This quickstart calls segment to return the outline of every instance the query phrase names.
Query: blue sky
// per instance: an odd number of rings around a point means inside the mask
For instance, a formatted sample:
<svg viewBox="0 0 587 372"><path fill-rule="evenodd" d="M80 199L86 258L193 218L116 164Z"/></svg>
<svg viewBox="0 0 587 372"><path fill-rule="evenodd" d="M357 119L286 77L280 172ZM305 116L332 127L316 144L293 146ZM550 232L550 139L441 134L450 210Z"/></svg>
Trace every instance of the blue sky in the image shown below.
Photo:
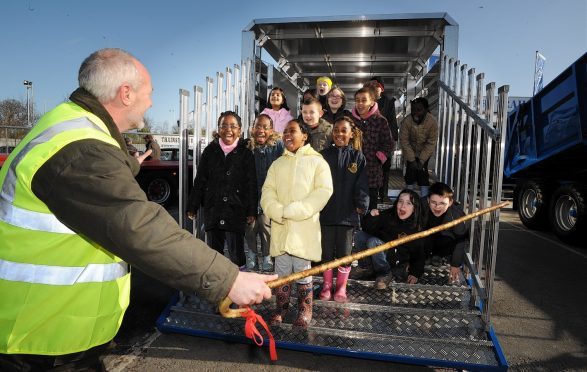
<svg viewBox="0 0 587 372"><path fill-rule="evenodd" d="M2 49L0 56L0 100L10 98L24 100L27 94L22 80L33 81L36 110L43 112L63 101L77 86L77 71L82 60L95 50L106 47L119 47L127 50L139 58L151 72L154 86L153 106L147 114L157 124L177 118L179 102L178 93L180 87L191 91L194 85L204 85L206 76L215 77L216 72L239 63L241 56L241 31L255 18L435 12L447 12L459 25L459 59L477 71L486 73L486 81L495 81L498 86L509 83L512 96L530 96L532 91L535 50L540 50L547 58L544 76L546 84L587 50L587 0L442 0L428 1L408 0L268 1L231 1L219 0L200 2L184 0L151 1L127 0L75 1L71 0L1 0L0 5L0 30Z"/></svg>

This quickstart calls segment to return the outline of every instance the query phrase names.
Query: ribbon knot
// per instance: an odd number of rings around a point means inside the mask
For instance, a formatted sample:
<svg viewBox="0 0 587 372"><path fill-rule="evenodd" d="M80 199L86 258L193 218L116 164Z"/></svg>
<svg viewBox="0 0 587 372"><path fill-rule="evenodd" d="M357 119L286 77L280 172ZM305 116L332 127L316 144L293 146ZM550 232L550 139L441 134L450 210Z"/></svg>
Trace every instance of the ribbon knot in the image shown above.
<svg viewBox="0 0 587 372"><path fill-rule="evenodd" d="M254 312L251 308L247 306L241 316L245 318L245 336L253 341L257 346L262 346L264 342L264 339L255 325L258 321L263 328L264 328L269 338L269 343L270 357L271 361L277 361L277 356L275 342L273 335L270 331L268 326L262 317Z"/></svg>

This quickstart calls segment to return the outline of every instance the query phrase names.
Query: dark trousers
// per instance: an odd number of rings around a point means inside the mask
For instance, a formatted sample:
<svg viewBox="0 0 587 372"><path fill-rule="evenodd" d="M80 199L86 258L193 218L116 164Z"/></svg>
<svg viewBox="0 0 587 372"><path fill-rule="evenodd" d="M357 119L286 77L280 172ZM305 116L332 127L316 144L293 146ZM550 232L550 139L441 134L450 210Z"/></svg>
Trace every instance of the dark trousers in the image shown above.
<svg viewBox="0 0 587 372"><path fill-rule="evenodd" d="M377 208L378 188L369 188L369 210L375 209Z"/></svg>
<svg viewBox="0 0 587 372"><path fill-rule="evenodd" d="M324 225L321 227L322 237L321 243L322 247L322 262L329 262L336 258L341 258L351 254L354 228L352 226L338 225Z"/></svg>
<svg viewBox="0 0 587 372"><path fill-rule="evenodd" d="M244 250L244 233L235 232L216 229L213 229L206 231L207 244L212 248L224 255L224 246L226 241L230 260L240 267L246 264L246 260Z"/></svg>
<svg viewBox="0 0 587 372"><path fill-rule="evenodd" d="M379 195L381 198L389 196L388 195L389 182L390 172L391 162L391 158L389 158L382 164L383 174L383 186L379 188Z"/></svg>
<svg viewBox="0 0 587 372"><path fill-rule="evenodd" d="M416 183L420 186L428 186L430 185L429 181L428 166L429 159L425 161L421 169L414 169L407 165L406 164L406 168L404 178L406 185L410 185Z"/></svg>
<svg viewBox="0 0 587 372"><path fill-rule="evenodd" d="M0 371L6 372L43 371L65 372L82 371L106 371L101 359L102 354L108 349L112 347L110 342L82 352L64 355L55 356L22 354L0 354Z"/></svg>

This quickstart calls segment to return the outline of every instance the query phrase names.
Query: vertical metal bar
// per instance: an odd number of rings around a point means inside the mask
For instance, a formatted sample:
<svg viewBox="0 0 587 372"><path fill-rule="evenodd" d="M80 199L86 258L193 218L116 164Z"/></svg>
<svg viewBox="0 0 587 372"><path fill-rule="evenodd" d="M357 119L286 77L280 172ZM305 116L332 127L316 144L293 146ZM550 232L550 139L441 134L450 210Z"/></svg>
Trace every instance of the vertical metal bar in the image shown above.
<svg viewBox="0 0 587 372"><path fill-rule="evenodd" d="M241 80L242 78L240 66L236 64L234 66L234 79L233 100L232 98L233 106L233 110L238 113L242 118L243 114L240 102L241 87L242 83Z"/></svg>
<svg viewBox="0 0 587 372"><path fill-rule="evenodd" d="M202 87L194 86L194 127L192 169L192 185L195 180L198 165L200 164L202 148L202 124L203 102L202 104L203 91ZM203 220L201 215L199 212L192 226L192 231L195 236L205 241L201 227L203 224ZM181 210L179 214L183 214Z"/></svg>
<svg viewBox="0 0 587 372"><path fill-rule="evenodd" d="M447 131L449 117L448 102L449 96L445 91L443 102L443 113L441 127L442 133L441 138L440 155L439 153L440 165L441 163L438 175L439 180L445 180L444 176L446 166L445 157L447 142ZM443 74L443 81L447 87L449 86L450 64L450 60L447 55L444 57Z"/></svg>
<svg viewBox="0 0 587 372"><path fill-rule="evenodd" d="M463 107L460 107L459 112L459 119L457 131L456 156L456 178L453 185L456 194L455 197L459 202L463 202L461 193L462 185L462 181L461 177L463 166L463 153L464 149L463 142L463 134L466 124L465 111ZM466 73L467 65L465 64L461 66L461 71L459 95L468 104L466 100Z"/></svg>
<svg viewBox="0 0 587 372"><path fill-rule="evenodd" d="M444 107L444 97L446 94L439 84L438 110L437 123L438 121L439 130L438 134L439 136L438 141L435 152L435 172L436 178L440 174L441 166L442 152L441 154L442 140L442 135L444 127L443 123ZM444 51L441 51L439 59L440 66L439 67L439 75L438 80L444 83L444 70L446 64L444 60Z"/></svg>
<svg viewBox="0 0 587 372"><path fill-rule="evenodd" d="M452 117L452 122L450 142L450 156L448 164L449 164L449 172L447 176L448 184L454 187L455 182L454 178L455 168L456 144L456 139L458 126L458 122L459 118L457 113L458 111L458 104L453 98ZM461 93L458 90L459 85L456 79L459 77L460 61L456 60L453 66L453 74L452 89L455 94L458 95Z"/></svg>
<svg viewBox="0 0 587 372"><path fill-rule="evenodd" d="M234 111L232 97L233 99L232 89L233 91L232 80L232 70L228 67L227 67L225 72L226 76L226 80L225 101L225 110L227 110Z"/></svg>
<svg viewBox="0 0 587 372"><path fill-rule="evenodd" d="M214 119L213 118L213 86L214 80L208 76L206 79L206 105L205 109L206 125L206 143L209 144L212 140L212 131Z"/></svg>
<svg viewBox="0 0 587 372"><path fill-rule="evenodd" d="M190 94L188 90L180 89L179 92L180 97L179 104L179 133L180 135L179 150L179 225L183 228L187 228L187 222L183 211L186 210L188 191L188 131L187 127L189 107L189 96Z"/></svg>
<svg viewBox="0 0 587 372"><path fill-rule="evenodd" d="M481 168L480 187L480 196L479 194L480 209L486 208L488 206L489 198L489 187L491 170L492 150L493 140L487 131L483 130L483 138L484 142L482 147L483 155L483 160ZM482 264L486 262L485 251L487 244L487 228L488 216L486 214L480 217L481 227L480 244L479 249L480 265L479 276L486 278L483 280L487 283L488 277L484 272L487 267ZM492 82L486 85L486 100L485 117L489 124L493 125L494 118L495 92L495 83Z"/></svg>
<svg viewBox="0 0 587 372"><path fill-rule="evenodd" d="M216 113L215 117L216 119L220 116L221 112L225 111L224 107L223 92L223 85L224 77L222 73L218 72L216 74L217 83L216 88Z"/></svg>
<svg viewBox="0 0 587 372"><path fill-rule="evenodd" d="M496 128L499 132L499 137L495 139L495 145L492 180L492 202L494 205L501 202L503 177L503 166L507 126L507 114L509 86L505 85L498 89L498 108ZM486 285L488 299L484 302L483 317L487 330L489 328L491 317L491 309L493 298L493 290L498 242L499 222L500 212L498 208L491 216L491 229L489 233L492 234L491 245L491 255L487 264L488 278Z"/></svg>
<svg viewBox="0 0 587 372"><path fill-rule="evenodd" d="M445 145L443 149L444 153L444 168L441 176L441 180L446 183L450 183L449 175L451 163L449 158L452 156L452 152L450 150L451 146L451 142L450 135L453 123L453 98L447 95L447 112L445 126ZM449 89L453 90L454 62L452 58L450 58L448 66L448 80L447 84Z"/></svg>
<svg viewBox="0 0 587 372"><path fill-rule="evenodd" d="M473 128L474 123L472 119L467 115L467 125L466 123L467 134L466 138L465 161L464 167L465 171L464 177L463 198L463 207L467 213L470 213L471 200L468 196L470 181L471 153L471 136ZM473 94L473 90L475 73L475 69L471 68L468 72L467 101L468 105L474 109Z"/></svg>
<svg viewBox="0 0 587 372"><path fill-rule="evenodd" d="M477 202L480 157L481 137L481 129L477 124L473 124L473 131L472 141L473 145L473 167L471 183L472 186L469 199L471 203L470 213L479 209ZM481 263L478 256L478 250L479 244L477 241L477 231L476 227L479 223L478 219L473 219L471 225L470 243L469 248L474 263L477 264L476 270L479 272L479 267ZM477 74L476 83L476 112L481 115L481 101L483 97L483 87L484 73Z"/></svg>

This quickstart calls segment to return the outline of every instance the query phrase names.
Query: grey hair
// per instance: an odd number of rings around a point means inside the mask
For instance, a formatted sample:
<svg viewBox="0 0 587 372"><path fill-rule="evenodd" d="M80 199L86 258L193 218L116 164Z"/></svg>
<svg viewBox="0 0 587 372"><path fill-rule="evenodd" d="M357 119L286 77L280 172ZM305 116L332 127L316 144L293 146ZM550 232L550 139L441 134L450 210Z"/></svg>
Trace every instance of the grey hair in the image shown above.
<svg viewBox="0 0 587 372"><path fill-rule="evenodd" d="M129 83L135 91L141 86L142 80L138 70L134 62L137 59L129 53L121 49L115 48L105 48L97 51L93 53L83 61L80 67L78 76L79 86L87 90L99 100L102 104L111 101L115 96L118 90L123 83Z"/></svg>

